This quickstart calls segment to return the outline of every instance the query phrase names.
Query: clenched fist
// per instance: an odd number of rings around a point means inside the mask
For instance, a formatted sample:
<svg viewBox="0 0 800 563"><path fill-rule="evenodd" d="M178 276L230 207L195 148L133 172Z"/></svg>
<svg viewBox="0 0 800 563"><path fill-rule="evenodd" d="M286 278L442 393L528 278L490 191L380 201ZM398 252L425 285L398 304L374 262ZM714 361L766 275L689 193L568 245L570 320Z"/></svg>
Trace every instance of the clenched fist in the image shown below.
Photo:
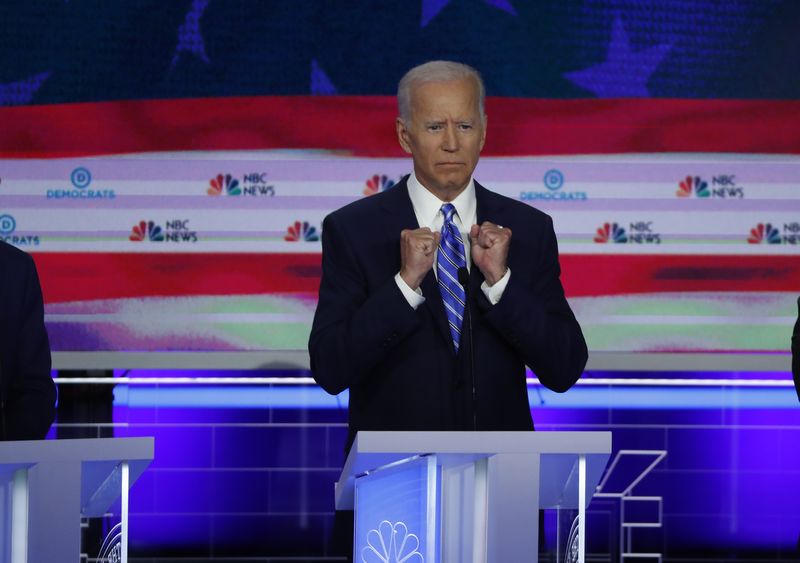
<svg viewBox="0 0 800 563"><path fill-rule="evenodd" d="M416 290L420 285L425 276L434 264L435 252L439 244L441 234L425 227L413 230L405 229L400 233L401 257L401 263L400 276L411 289Z"/></svg>
<svg viewBox="0 0 800 563"><path fill-rule="evenodd" d="M491 287L505 275L507 268L506 264L512 233L509 228L501 226L485 221L480 225L473 225L470 230L471 252L472 261L481 271L487 283Z"/></svg>

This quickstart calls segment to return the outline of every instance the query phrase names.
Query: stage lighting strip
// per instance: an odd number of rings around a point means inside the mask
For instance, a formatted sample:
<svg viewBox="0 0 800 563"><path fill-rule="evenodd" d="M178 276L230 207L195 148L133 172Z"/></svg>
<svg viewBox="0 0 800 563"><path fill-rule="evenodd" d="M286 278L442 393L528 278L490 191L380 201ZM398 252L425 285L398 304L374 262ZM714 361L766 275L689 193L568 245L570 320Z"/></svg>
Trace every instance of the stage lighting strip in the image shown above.
<svg viewBox="0 0 800 563"><path fill-rule="evenodd" d="M317 385L311 377L141 377L67 377L58 377L54 378L55 384L102 384L125 385L286 385ZM718 379L686 378L671 379L629 378L588 378L577 381L578 386L624 386L647 387L780 387L793 387L793 381L789 379ZM527 378L526 382L530 386L542 386L536 378Z"/></svg>

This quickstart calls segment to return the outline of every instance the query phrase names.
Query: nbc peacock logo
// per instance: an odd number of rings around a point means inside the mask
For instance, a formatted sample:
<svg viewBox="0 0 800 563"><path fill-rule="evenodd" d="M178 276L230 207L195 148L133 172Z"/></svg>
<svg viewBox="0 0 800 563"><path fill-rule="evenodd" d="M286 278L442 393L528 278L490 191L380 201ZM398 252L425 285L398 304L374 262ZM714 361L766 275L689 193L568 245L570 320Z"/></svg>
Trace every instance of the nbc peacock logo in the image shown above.
<svg viewBox="0 0 800 563"><path fill-rule="evenodd" d="M750 233L747 239L748 243L753 244L781 244L782 241L780 233L771 223L760 223L750 229Z"/></svg>
<svg viewBox="0 0 800 563"><path fill-rule="evenodd" d="M219 196L224 194L230 196L239 196L242 192L239 181L230 174L219 174L215 177L210 179L207 191L208 195L215 196Z"/></svg>
<svg viewBox="0 0 800 563"><path fill-rule="evenodd" d="M698 198L706 198L710 197L711 193L708 187L708 182L704 181L700 176L687 176L679 182L679 187L676 193L677 196L683 198L690 197L694 191Z"/></svg>
<svg viewBox="0 0 800 563"><path fill-rule="evenodd" d="M177 218L164 221L163 226L151 220L142 220L133 226L128 240L135 242L155 242L172 243L176 244L181 243L197 243L199 239L197 231L193 230L190 226L190 220Z"/></svg>
<svg viewBox="0 0 800 563"><path fill-rule="evenodd" d="M133 226L131 233L129 236L129 240L135 242L149 241L154 242L163 242L165 237L162 227L158 225L153 221L147 221L143 220Z"/></svg>
<svg viewBox="0 0 800 563"><path fill-rule="evenodd" d="M367 179L362 193L365 196L370 196L389 189L393 187L397 182L391 179L386 175L375 174Z"/></svg>
<svg viewBox="0 0 800 563"><path fill-rule="evenodd" d="M743 199L745 196L745 188L739 183L735 174L715 174L710 177L710 180L705 179L698 175L688 175L678 182L678 189L675 195L680 198L688 198L693 195L700 199Z"/></svg>
<svg viewBox="0 0 800 563"><path fill-rule="evenodd" d="M419 537L415 534L411 533L405 523L401 521L394 523L384 519L378 526L367 533L366 544L361 550L361 561L368 563L424 563L424 556L419 552L420 544Z"/></svg>
<svg viewBox="0 0 800 563"><path fill-rule="evenodd" d="M287 228L287 232L284 237L284 240L288 242L312 242L319 241L319 236L316 228L307 221L296 221Z"/></svg>
<svg viewBox="0 0 800 563"><path fill-rule="evenodd" d="M607 222L597 229L594 239L594 243L628 243L628 238L625 229L616 223L609 223Z"/></svg>

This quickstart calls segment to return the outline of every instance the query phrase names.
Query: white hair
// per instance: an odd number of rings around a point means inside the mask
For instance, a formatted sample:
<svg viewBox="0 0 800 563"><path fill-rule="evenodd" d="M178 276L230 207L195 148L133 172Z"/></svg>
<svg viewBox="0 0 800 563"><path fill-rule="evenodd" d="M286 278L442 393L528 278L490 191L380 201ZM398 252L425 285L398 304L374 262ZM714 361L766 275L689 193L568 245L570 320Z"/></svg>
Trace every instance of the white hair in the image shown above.
<svg viewBox="0 0 800 563"><path fill-rule="evenodd" d="M426 83L435 82L446 82L467 79L473 79L477 86L479 98L479 112L482 120L484 116L484 110L485 88L481 77L477 70L465 64L451 61L438 60L428 62L410 69L402 78L399 83L397 96L400 119L405 123L409 123L411 115L411 92L413 88Z"/></svg>

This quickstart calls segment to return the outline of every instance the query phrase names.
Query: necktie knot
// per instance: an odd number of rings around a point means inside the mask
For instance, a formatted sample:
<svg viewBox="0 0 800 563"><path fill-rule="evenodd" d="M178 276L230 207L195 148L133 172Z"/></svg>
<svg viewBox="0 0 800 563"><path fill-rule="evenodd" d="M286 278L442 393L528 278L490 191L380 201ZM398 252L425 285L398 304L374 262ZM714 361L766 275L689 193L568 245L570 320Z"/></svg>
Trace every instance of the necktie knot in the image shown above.
<svg viewBox="0 0 800 563"><path fill-rule="evenodd" d="M455 206L451 203L446 203L441 206L441 211L444 217L444 222L447 223L452 222L453 217L456 211Z"/></svg>

